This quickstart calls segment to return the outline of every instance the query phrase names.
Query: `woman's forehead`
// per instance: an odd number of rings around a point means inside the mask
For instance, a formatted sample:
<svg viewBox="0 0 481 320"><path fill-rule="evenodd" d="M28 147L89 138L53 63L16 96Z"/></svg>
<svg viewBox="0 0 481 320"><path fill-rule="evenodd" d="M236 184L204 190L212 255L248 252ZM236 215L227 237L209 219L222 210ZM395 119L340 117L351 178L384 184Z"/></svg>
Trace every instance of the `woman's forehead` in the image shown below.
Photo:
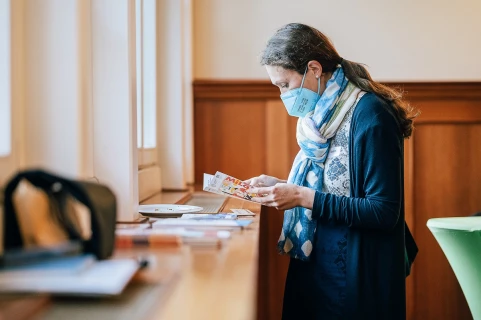
<svg viewBox="0 0 481 320"><path fill-rule="evenodd" d="M272 81L273 82L289 80L291 78L296 74L296 72L292 70L286 69L280 66L272 66L266 65L266 69L268 74Z"/></svg>

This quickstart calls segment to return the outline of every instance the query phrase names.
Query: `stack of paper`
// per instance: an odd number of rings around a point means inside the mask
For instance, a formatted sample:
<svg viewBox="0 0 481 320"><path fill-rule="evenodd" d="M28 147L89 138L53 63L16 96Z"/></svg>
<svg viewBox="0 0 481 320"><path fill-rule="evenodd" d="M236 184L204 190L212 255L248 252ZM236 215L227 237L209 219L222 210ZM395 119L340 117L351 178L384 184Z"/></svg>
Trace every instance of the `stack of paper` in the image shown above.
<svg viewBox="0 0 481 320"><path fill-rule="evenodd" d="M215 228L219 229L224 228L242 228L247 226L252 223L252 220L224 220L208 219L204 220L192 219L183 219L169 218L167 219L162 219L155 222L152 226L153 228L174 227L184 227L205 229L206 228Z"/></svg>
<svg viewBox="0 0 481 320"><path fill-rule="evenodd" d="M236 214L224 213L219 213L215 214L183 214L180 219L187 219L208 220L213 220L211 219L218 220L234 220L238 219Z"/></svg>
<svg viewBox="0 0 481 320"><path fill-rule="evenodd" d="M208 246L215 247L220 247L223 243L223 241L230 238L231 234L228 230L210 229L205 229L201 230L182 227L176 227L160 228L161 227L153 229L133 230L117 230L116 235L117 239L116 243L117 247L130 247L141 244L139 241L135 241L135 239L147 239L143 242L149 242L148 245L152 246L156 246L157 242L164 246L171 242L169 239L177 239L179 244L185 244L193 246L200 246L204 247ZM119 237L129 237L134 239L130 245L126 245L124 241L119 241Z"/></svg>

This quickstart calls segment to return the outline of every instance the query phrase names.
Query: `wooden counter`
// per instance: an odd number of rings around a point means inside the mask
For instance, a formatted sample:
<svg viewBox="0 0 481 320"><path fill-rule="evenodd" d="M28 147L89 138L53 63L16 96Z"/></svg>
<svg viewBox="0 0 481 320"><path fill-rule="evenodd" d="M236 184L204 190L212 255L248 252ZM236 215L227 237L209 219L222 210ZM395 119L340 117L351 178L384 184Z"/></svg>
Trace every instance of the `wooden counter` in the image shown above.
<svg viewBox="0 0 481 320"><path fill-rule="evenodd" d="M183 245L179 248L154 249L150 248L120 249L115 251L115 257L146 257L149 261L149 266L141 272L129 285L120 297L105 299L53 298L34 319L66 319L71 320L80 319L85 320L106 319L167 319L171 320L180 319L234 319L256 319L258 261L259 221L260 215L256 215L253 223L246 229L232 232L232 238L226 241L221 248L197 248ZM144 203L181 203L186 200L186 193L164 193ZM260 213L260 206L245 201L229 198L222 211L227 212L232 208L246 208L256 213Z"/></svg>
<svg viewBox="0 0 481 320"><path fill-rule="evenodd" d="M165 305L159 307L151 314L160 315L162 319L256 319L256 300L258 261L259 215L254 218L254 223L244 230L232 232L232 238L219 250L212 250L191 249L185 254L181 269L179 280L165 301ZM260 213L260 206L246 201L229 198L222 212L230 212L230 208L245 208L257 213Z"/></svg>

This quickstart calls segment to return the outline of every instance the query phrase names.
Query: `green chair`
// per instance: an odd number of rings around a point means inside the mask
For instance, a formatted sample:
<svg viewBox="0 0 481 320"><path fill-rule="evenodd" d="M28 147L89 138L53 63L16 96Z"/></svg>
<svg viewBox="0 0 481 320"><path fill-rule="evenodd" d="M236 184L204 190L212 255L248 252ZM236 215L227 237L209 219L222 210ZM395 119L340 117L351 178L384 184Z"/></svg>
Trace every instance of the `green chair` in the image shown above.
<svg viewBox="0 0 481 320"><path fill-rule="evenodd" d="M481 320L481 217L454 217L452 218L434 218L428 220L427 225L442 249L456 276L464 294L471 312L475 320Z"/></svg>

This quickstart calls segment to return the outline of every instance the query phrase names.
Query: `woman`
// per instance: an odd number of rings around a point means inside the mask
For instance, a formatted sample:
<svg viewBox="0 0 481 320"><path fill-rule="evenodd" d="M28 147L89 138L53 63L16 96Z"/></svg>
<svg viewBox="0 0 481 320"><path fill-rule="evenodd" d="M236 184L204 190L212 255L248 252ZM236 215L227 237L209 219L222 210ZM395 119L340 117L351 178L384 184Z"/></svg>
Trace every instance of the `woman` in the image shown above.
<svg viewBox="0 0 481 320"><path fill-rule="evenodd" d="M288 24L277 31L268 42L261 60L273 84L280 88L282 101L290 115L299 117L296 137L301 149L295 160L287 181L264 175L246 180L255 187L252 192L263 195L252 200L285 211L283 226L278 246L280 252L291 256L284 294L283 319L405 319L405 278L409 269L405 269L405 236L403 174L403 140L411 135L415 116L407 103L401 100L401 93L372 80L367 70L361 65L341 58L327 37L314 28L300 24Z"/></svg>

